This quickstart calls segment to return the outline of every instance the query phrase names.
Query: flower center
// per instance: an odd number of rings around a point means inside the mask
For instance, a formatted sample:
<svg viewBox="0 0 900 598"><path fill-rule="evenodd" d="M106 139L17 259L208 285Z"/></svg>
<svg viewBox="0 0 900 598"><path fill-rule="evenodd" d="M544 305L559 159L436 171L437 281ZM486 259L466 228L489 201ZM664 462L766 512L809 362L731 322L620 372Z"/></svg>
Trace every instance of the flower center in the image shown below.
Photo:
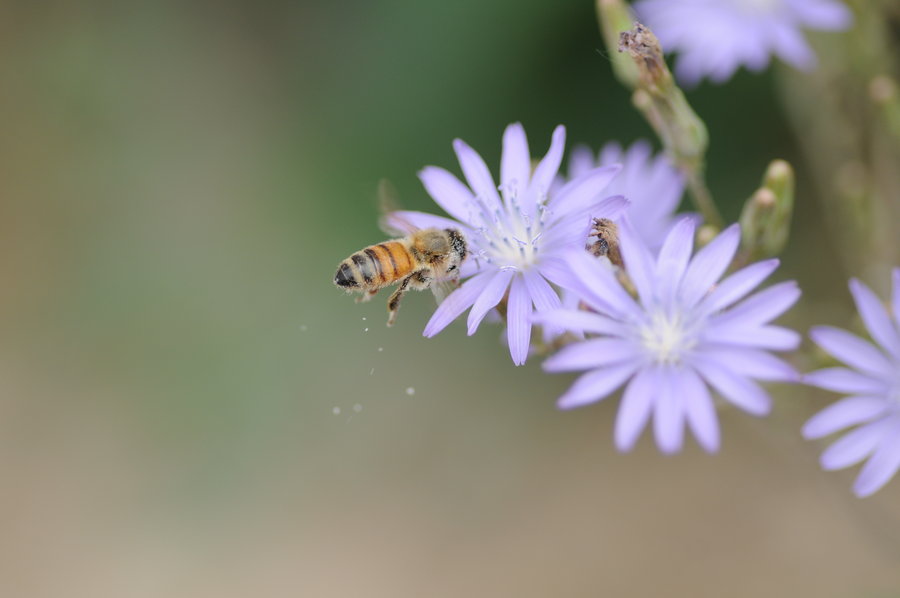
<svg viewBox="0 0 900 598"><path fill-rule="evenodd" d="M478 228L481 238L482 251L480 257L501 268L524 270L536 264L539 254L539 245L548 213L545 204L547 195L543 194L535 203L530 197L524 202L520 202L516 189L501 189L503 200L501 207L490 208L488 203L476 197L474 209L480 216L482 226Z"/></svg>
<svg viewBox="0 0 900 598"><path fill-rule="evenodd" d="M697 345L697 337L695 333L689 330L684 317L681 313L667 314L660 310L652 313L649 322L640 328L640 339L645 349L656 362L667 364L679 363L687 352Z"/></svg>
<svg viewBox="0 0 900 598"><path fill-rule="evenodd" d="M738 9L747 14L757 15L774 13L782 4L784 0L730 0Z"/></svg>

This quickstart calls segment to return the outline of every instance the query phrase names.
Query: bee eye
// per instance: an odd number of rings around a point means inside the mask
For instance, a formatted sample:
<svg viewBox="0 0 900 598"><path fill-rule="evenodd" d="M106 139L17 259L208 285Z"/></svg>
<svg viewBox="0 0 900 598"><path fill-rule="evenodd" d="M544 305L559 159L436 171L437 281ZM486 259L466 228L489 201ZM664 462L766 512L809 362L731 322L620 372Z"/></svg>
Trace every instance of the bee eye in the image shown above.
<svg viewBox="0 0 900 598"><path fill-rule="evenodd" d="M448 267L448 271L452 271L456 269L456 265L455 265Z"/></svg>

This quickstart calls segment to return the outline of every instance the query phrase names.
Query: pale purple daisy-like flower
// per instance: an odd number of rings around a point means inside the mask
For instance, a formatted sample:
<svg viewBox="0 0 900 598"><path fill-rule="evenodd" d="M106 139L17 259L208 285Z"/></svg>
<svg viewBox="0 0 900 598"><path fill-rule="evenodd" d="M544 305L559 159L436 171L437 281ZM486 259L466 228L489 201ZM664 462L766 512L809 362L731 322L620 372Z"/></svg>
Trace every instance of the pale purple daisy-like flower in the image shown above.
<svg viewBox="0 0 900 598"><path fill-rule="evenodd" d="M458 138L453 145L468 186L445 169L429 166L419 175L429 195L455 220L419 212L394 212L388 219L407 221L417 227L458 228L466 236L472 255L463 265L461 276L469 278L440 304L424 330L425 337L433 337L469 308L468 335L474 334L484 317L506 297L507 338L511 356L516 366L526 362L531 336L532 314L558 308L561 302L558 293L552 286L560 257L576 248L584 249L592 217L616 217L627 204L627 200L604 193L604 189L622 168L617 165L592 169L551 193L551 186L562 161L566 131L561 125L554 130L549 151L533 170L526 135L520 123L509 125L504 133L499 187L479 154Z"/></svg>
<svg viewBox="0 0 900 598"><path fill-rule="evenodd" d="M793 367L768 351L796 349L801 339L797 332L769 323L792 306L801 294L795 282L784 282L746 297L779 266L776 258L746 266L717 283L733 260L741 236L738 225L732 225L692 256L695 222L687 217L674 226L655 259L626 220L620 227L621 250L626 270L637 292L638 299L631 297L608 265L585 254L573 253L569 258L571 272L568 282L592 311L559 310L543 315L541 321L570 330L599 336L569 345L545 361L544 368L548 372L587 371L560 398L558 404L564 410L600 401L626 383L615 425L615 444L620 451L631 450L652 415L657 446L667 454L682 449L685 424L692 430L700 445L709 453L718 450L721 438L709 385L731 404L759 417L770 412L771 398L755 381L794 381L798 377Z"/></svg>
<svg viewBox="0 0 900 598"><path fill-rule="evenodd" d="M821 466L827 470L841 469L868 459L855 482L853 490L860 497L871 495L887 483L900 468L900 269L894 269L892 299L889 313L872 290L856 279L850 280L850 289L865 327L879 347L845 330L826 326L814 327L809 335L821 348L848 366L823 369L805 375L805 382L813 386L849 395L818 413L805 424L802 434L809 439L817 439L853 426L858 426L833 443L821 456Z"/></svg>
<svg viewBox="0 0 900 598"><path fill-rule="evenodd" d="M754 72L766 68L773 53L797 69L808 70L816 65L816 56L801 32L803 28L834 31L848 28L853 20L851 11L839 0L641 0L633 5L639 18L653 30L665 50L680 53L675 69L678 80L687 85L694 85L705 76L716 83L726 81L742 65Z"/></svg>
<svg viewBox="0 0 900 598"><path fill-rule="evenodd" d="M622 164L623 170L605 190L612 195L622 195L630 201L626 212L637 234L654 252L658 250L676 220L675 212L679 206L685 187L684 177L662 153L654 157L651 146L647 141L639 140L625 150L618 143L612 142L605 145L597 156L586 146L575 146L569 160L568 179L572 180L599 166Z"/></svg>

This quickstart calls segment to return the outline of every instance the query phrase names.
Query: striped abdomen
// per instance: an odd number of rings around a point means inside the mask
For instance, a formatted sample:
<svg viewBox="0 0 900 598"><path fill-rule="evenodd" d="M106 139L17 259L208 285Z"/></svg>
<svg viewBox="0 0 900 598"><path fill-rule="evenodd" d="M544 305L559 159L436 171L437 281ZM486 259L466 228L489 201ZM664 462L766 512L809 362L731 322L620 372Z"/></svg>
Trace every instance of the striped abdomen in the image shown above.
<svg viewBox="0 0 900 598"><path fill-rule="evenodd" d="M368 247L352 255L341 263L333 281L339 286L350 289L354 288L367 289L379 288L401 279L414 271L416 266L410 253L403 243L396 241L388 241Z"/></svg>

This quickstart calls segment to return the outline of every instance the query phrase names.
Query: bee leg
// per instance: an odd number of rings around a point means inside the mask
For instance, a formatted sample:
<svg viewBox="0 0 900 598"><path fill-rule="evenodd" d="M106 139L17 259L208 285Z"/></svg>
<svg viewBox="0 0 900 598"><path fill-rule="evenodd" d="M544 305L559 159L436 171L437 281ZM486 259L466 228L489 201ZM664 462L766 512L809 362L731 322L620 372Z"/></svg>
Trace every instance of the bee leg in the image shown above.
<svg viewBox="0 0 900 598"><path fill-rule="evenodd" d="M355 300L356 303L362 303L367 302L373 298L375 294L377 294L378 290L374 290L368 291L362 296L358 296Z"/></svg>
<svg viewBox="0 0 900 598"><path fill-rule="evenodd" d="M389 298L387 306L389 313L389 318L386 326L393 326L396 319L397 312L399 308L399 304L402 297L405 293L412 280L415 275L415 273L404 278L400 285Z"/></svg>
<svg viewBox="0 0 900 598"><path fill-rule="evenodd" d="M414 279L412 282L412 287L417 290L423 290L429 288L434 281L433 277L428 275L425 271L420 271L415 273L410 276Z"/></svg>

